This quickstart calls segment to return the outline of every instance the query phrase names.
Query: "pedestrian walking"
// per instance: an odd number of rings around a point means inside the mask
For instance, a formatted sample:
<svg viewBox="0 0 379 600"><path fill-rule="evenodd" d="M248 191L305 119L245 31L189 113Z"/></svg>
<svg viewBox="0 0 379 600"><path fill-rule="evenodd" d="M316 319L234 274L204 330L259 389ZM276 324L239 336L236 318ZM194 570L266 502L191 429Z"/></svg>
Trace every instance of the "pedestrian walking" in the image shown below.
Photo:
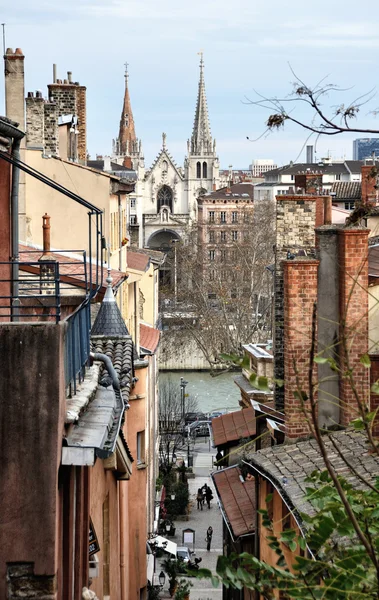
<svg viewBox="0 0 379 600"><path fill-rule="evenodd" d="M207 551L210 551L211 544L213 532L213 528L210 526L209 526L206 533Z"/></svg>
<svg viewBox="0 0 379 600"><path fill-rule="evenodd" d="M200 488L198 488L197 497L197 509L199 509L203 510L203 505L204 501L202 489Z"/></svg>
<svg viewBox="0 0 379 600"><path fill-rule="evenodd" d="M218 451L215 458L216 458L216 469L218 470L222 468L222 463L223 455L221 451L219 449Z"/></svg>
<svg viewBox="0 0 379 600"><path fill-rule="evenodd" d="M206 500L208 508L209 510L210 508L210 503L213 498L213 494L211 489L208 485L206 491Z"/></svg>

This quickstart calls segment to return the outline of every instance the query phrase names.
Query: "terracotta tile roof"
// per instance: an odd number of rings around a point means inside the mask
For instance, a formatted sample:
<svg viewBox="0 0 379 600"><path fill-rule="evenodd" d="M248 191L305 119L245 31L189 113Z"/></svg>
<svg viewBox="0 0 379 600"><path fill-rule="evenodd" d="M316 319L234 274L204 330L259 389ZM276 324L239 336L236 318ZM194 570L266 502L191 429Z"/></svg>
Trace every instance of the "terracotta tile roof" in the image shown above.
<svg viewBox="0 0 379 600"><path fill-rule="evenodd" d="M160 339L160 331L152 327L141 323L140 326L140 347L143 349L153 353L155 352L158 346Z"/></svg>
<svg viewBox="0 0 379 600"><path fill-rule="evenodd" d="M346 182L338 181L333 183L331 190L333 193L334 191L336 195L333 200L343 201L346 200L361 200L361 181L354 181Z"/></svg>
<svg viewBox="0 0 379 600"><path fill-rule="evenodd" d="M314 508L309 501L305 499L306 488L310 486L306 479L314 470L320 471L326 468L316 440L311 439L306 441L290 444L284 444L266 448L250 454L246 461L263 476L269 478L289 507L297 513L297 517L301 523L300 513L314 514ZM379 458L370 452L366 437L362 433L351 430L346 430L331 434L342 455L346 458L346 463L341 457L328 437L323 437L329 459L337 474L348 479L353 486L360 489L364 486L347 464L351 464L355 472L368 481L374 481L379 475Z"/></svg>
<svg viewBox="0 0 379 600"><path fill-rule="evenodd" d="M128 249L127 256L127 264L129 269L137 270L140 271L145 272L148 268L150 261L150 257L146 254L137 252L129 251Z"/></svg>
<svg viewBox="0 0 379 600"><path fill-rule="evenodd" d="M91 351L106 354L111 360L119 378L121 395L125 406L129 401L129 397L132 385L133 365L133 343L130 336L127 338L122 338L109 340L95 337L91 337ZM100 371L99 385L105 387L112 384L108 373L103 364Z"/></svg>
<svg viewBox="0 0 379 600"><path fill-rule="evenodd" d="M51 253L54 259L59 262L59 271L61 278L67 278L66 281L75 285L84 286L85 282L84 265L83 261L72 257L57 253L53 251ZM34 249L29 246L19 245L20 257L20 261L35 262L39 260L43 254L42 250ZM122 281L127 277L126 273L113 269L111 270L112 282L112 288L117 288ZM106 287L107 269L103 266L102 270L103 274L103 279L102 292ZM91 264L93 282L96 282L96 264ZM35 272L39 269L35 266L26 269L31 272ZM89 272L89 266L87 262L87 269ZM99 269L99 275L102 273Z"/></svg>
<svg viewBox="0 0 379 600"><path fill-rule="evenodd" d="M214 445L219 446L241 439L248 438L255 435L256 429L255 412L253 408L249 408L229 413L213 419L211 425L213 432Z"/></svg>
<svg viewBox="0 0 379 600"><path fill-rule="evenodd" d="M239 467L230 467L212 474L212 476L215 486L222 508L235 540L242 535L253 534L255 531L255 518L256 514L255 497L255 478L247 479L243 482L240 479L241 472Z"/></svg>

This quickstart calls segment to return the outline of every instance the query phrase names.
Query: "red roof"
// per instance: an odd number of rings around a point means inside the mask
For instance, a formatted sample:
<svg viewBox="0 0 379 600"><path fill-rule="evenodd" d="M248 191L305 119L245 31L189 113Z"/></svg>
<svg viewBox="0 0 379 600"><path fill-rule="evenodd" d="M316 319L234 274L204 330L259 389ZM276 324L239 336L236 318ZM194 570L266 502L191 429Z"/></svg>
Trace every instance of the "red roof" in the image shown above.
<svg viewBox="0 0 379 600"><path fill-rule="evenodd" d="M213 431L214 445L219 446L255 435L256 431L256 427L255 412L253 408L247 408L242 410L226 414L212 419L211 425Z"/></svg>
<svg viewBox="0 0 379 600"><path fill-rule="evenodd" d="M150 258L148 255L142 253L134 252L127 250L127 262L128 268L140 271L145 272L149 266Z"/></svg>
<svg viewBox="0 0 379 600"><path fill-rule="evenodd" d="M255 478L246 479L243 483L240 479L241 472L239 467L231 467L212 474L217 493L228 521L232 530L234 539L236 539L240 536L254 533L255 529L255 518L256 514L255 497Z"/></svg>
<svg viewBox="0 0 379 600"><path fill-rule="evenodd" d="M65 278L67 282L83 287L85 283L84 261L54 252L51 252L53 260L59 261L59 273L61 278ZM44 255L42 250L31 249L31 247L19 244L20 257L20 261L31 262L36 262ZM126 273L113 269L111 270L112 284L112 288L117 288L120 282L126 278ZM107 268L103 267L102 272L103 281L102 282L102 288L106 288L106 278L108 274ZM28 267L20 266L21 270L26 270L33 273L38 271L38 267L35 265ZM93 286L96 282L96 264L91 264L92 276ZM99 277L101 277L101 271L99 268ZM87 271L90 265L87 262Z"/></svg>
<svg viewBox="0 0 379 600"><path fill-rule="evenodd" d="M150 326L140 323L140 345L144 350L148 350L149 352L154 353L158 346L160 338L160 331Z"/></svg>

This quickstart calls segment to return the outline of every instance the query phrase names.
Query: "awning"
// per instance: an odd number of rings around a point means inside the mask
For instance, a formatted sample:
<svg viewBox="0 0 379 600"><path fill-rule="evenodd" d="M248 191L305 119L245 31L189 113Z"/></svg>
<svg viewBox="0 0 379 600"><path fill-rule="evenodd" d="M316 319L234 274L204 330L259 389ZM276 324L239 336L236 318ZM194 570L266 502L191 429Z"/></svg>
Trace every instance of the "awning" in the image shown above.
<svg viewBox="0 0 379 600"><path fill-rule="evenodd" d="M216 493L220 502L222 515L227 525L233 540L237 540L241 536L253 535L255 531L256 508L255 503L255 481L254 477L244 480L239 467L235 466L213 472L211 476L215 485Z"/></svg>
<svg viewBox="0 0 379 600"><path fill-rule="evenodd" d="M161 536L156 536L153 541L157 544L158 547L169 553L174 555L176 558L177 550L177 545L176 543Z"/></svg>
<svg viewBox="0 0 379 600"><path fill-rule="evenodd" d="M232 442L236 442L241 439L245 439L254 436L256 433L256 425L255 412L252 407L245 409L225 414L219 417L212 419L211 424L213 432L214 446L221 446Z"/></svg>
<svg viewBox="0 0 379 600"><path fill-rule="evenodd" d="M97 457L104 459L109 458L115 450L124 411L124 404L119 391L115 390L110 386L108 388L98 387L95 396L88 406L86 412L81 415L78 422L72 425L62 447L62 465L79 465L93 466Z"/></svg>

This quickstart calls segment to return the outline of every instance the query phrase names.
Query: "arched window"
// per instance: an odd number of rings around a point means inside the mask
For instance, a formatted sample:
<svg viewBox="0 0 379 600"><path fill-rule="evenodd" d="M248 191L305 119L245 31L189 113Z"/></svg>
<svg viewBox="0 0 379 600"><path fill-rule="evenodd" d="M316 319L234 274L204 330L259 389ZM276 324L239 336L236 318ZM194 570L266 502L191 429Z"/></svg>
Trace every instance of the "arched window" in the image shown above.
<svg viewBox="0 0 379 600"><path fill-rule="evenodd" d="M168 164L166 160L165 159L162 163L162 171L168 172L166 171L168 171Z"/></svg>
<svg viewBox="0 0 379 600"><path fill-rule="evenodd" d="M157 212L160 212L160 210L163 206L167 206L170 210L172 212L173 193L170 187L166 185L163 185L158 192L157 197Z"/></svg>
<svg viewBox="0 0 379 600"><path fill-rule="evenodd" d="M197 162L197 175L196 175L199 180L201 177L201 163L199 162Z"/></svg>
<svg viewBox="0 0 379 600"><path fill-rule="evenodd" d="M207 179L207 164L204 160L203 165L203 178Z"/></svg>

